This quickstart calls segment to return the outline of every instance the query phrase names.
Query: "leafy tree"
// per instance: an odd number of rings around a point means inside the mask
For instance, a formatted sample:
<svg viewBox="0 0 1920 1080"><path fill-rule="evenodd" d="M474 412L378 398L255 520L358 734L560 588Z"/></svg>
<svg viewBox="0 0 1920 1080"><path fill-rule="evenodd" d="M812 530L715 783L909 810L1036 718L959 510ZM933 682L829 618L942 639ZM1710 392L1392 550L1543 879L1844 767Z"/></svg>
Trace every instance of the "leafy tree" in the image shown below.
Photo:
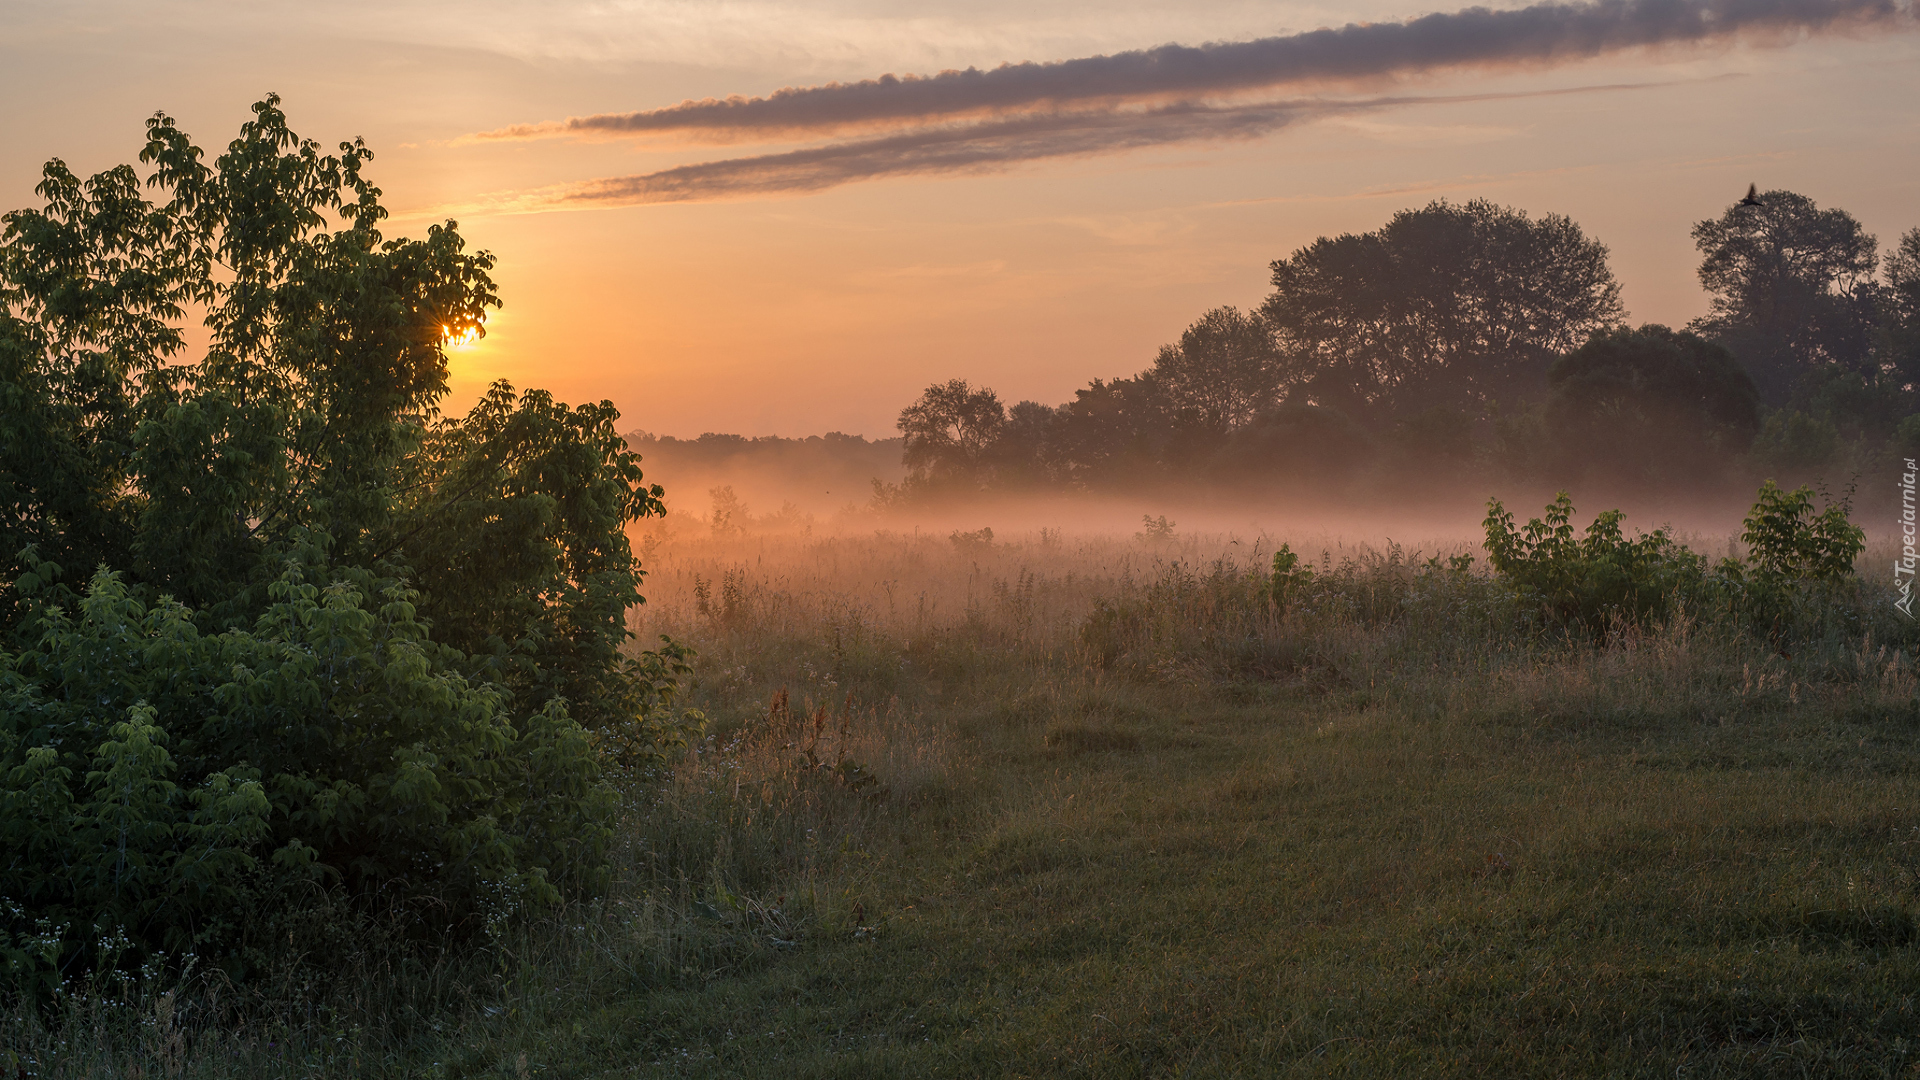
<svg viewBox="0 0 1920 1080"><path fill-rule="evenodd" d="M1760 468L1794 476L1816 474L1832 466L1839 457L1842 447L1841 433L1830 417L1782 407L1769 413L1753 443L1752 459Z"/></svg>
<svg viewBox="0 0 1920 1080"><path fill-rule="evenodd" d="M1397 474L1402 489L1410 491L1425 489L1437 493L1444 488L1444 482L1463 480L1475 462L1477 451L1475 436L1476 418L1461 410L1444 405L1435 405L1403 417L1393 428L1391 443L1402 468Z"/></svg>
<svg viewBox="0 0 1920 1080"><path fill-rule="evenodd" d="M1207 432L1222 435L1247 423L1262 410L1275 405L1280 385L1279 359L1274 348L1272 334L1258 313L1241 313L1231 306L1210 310L1182 333L1179 343L1161 347L1151 371L1170 411Z"/></svg>
<svg viewBox="0 0 1920 1080"><path fill-rule="evenodd" d="M1173 419L1151 370L1135 378L1096 380L1075 392L1075 399L1059 407L1055 430L1057 468L1064 483L1077 488L1094 488L1135 483L1162 475Z"/></svg>
<svg viewBox="0 0 1920 1080"><path fill-rule="evenodd" d="M908 485L925 490L980 490L993 480L991 452L1006 423L1006 409L992 389L973 388L964 380L956 379L928 387L919 400L903 409L896 425L904 437L903 461L909 471Z"/></svg>
<svg viewBox="0 0 1920 1080"><path fill-rule="evenodd" d="M1703 257L1698 276L1711 297L1711 312L1690 328L1727 346L1751 373L1765 401L1784 404L1808 373L1832 366L1859 369L1867 363L1873 338L1877 242L1852 215L1838 209L1820 209L1810 197L1778 189L1757 196L1758 205L1732 204L1719 218L1697 222L1691 234Z"/></svg>
<svg viewBox="0 0 1920 1080"><path fill-rule="evenodd" d="M479 330L495 297L486 253L469 254L451 221L418 240L385 240L378 191L362 174L371 152L355 141L330 154L294 134L271 96L213 163L165 116L148 121L144 179L128 165L82 180L54 160L38 189L46 206L5 215L0 265L0 557L8 561L0 671L0 827L15 858L0 866L0 958L33 978L113 959L96 946L110 937L134 950L229 950L246 914L286 881L312 877L359 898L424 899L452 925L593 882L603 861L611 796L596 746L636 764L678 734L671 698L686 668L683 648L629 655L625 619L641 580L624 528L662 505L617 433L610 403L574 408L499 384L463 419L442 418L448 336ZM203 313L206 350L188 353L186 312Z"/></svg>
<svg viewBox="0 0 1920 1080"><path fill-rule="evenodd" d="M1477 200L1459 206L1439 200L1422 209L1402 211L1377 232L1320 239L1271 265L1274 291L1260 309L1276 336L1285 386L1295 400L1337 408L1355 417L1387 417L1440 404L1462 407L1535 390L1553 358L1622 319L1618 285L1607 266L1607 249L1562 215L1531 219L1523 212Z"/></svg>
<svg viewBox="0 0 1920 1080"><path fill-rule="evenodd" d="M1006 421L991 451L995 477L999 487L1030 488L1052 486L1059 481L1058 412L1052 407L1031 400L1019 402L1008 410Z"/></svg>
<svg viewBox="0 0 1920 1080"><path fill-rule="evenodd" d="M1549 375L1548 426L1559 447L1559 471L1570 479L1592 475L1635 484L1695 486L1720 479L1717 468L1748 447L1759 427L1757 394L1751 380L1728 351L1694 334L1650 323L1639 328L1603 331L1553 365Z"/></svg>

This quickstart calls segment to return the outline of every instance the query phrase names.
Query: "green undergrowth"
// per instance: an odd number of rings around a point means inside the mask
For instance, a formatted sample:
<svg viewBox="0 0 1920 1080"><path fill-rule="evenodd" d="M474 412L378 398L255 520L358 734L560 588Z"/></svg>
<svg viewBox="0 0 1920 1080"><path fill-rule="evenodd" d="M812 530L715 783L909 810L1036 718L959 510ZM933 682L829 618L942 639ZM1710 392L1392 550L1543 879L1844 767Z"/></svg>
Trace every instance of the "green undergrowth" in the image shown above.
<svg viewBox="0 0 1920 1080"><path fill-rule="evenodd" d="M1831 617L1776 628L1680 604L1657 621L1528 628L1513 592L1463 563L1392 550L1312 561L1312 574L1277 587L1264 564L1172 563L1094 606L1066 632L1040 632L1002 601L940 627L837 616L773 627L742 577L733 620L715 603L675 633L696 646L707 732L667 773L628 789L614 827L614 883L601 899L505 929L489 947L383 970L377 948L363 950L365 976L318 996L183 983L105 987L61 1013L11 1016L4 1043L32 1076L364 1075L437 1077L1507 1075L1906 1076L1920 1054L1920 722L1912 633L1881 590L1856 580L1827 597Z"/></svg>

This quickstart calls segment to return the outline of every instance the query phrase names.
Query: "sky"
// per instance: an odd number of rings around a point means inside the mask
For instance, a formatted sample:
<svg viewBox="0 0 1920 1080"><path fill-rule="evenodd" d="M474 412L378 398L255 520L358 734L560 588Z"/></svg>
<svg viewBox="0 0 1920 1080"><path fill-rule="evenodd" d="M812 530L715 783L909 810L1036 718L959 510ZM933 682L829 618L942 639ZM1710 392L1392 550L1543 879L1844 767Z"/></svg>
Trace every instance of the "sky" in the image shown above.
<svg viewBox="0 0 1920 1080"><path fill-rule="evenodd" d="M1474 198L1571 218L1609 247L1631 321L1682 324L1707 310L1689 230L1759 184L1849 210L1887 245L1920 221L1920 32L1893 0L1603 0L1599 4L1428 8L1399 0L1349 2L946 0L603 0L295 3L284 0L0 0L0 207L30 206L41 163L55 156L85 174L135 159L147 115L163 109L209 150L233 138L254 100L277 91L296 131L327 144L364 136L398 236L453 217L471 246L492 251L504 304L482 342L451 352L454 414L498 378L573 402L611 399L629 431L890 437L897 413L930 383L961 377L1013 401L1062 402L1091 379L1131 375L1210 307L1255 307L1268 292L1268 264L1321 236L1376 229L1399 209Z"/></svg>

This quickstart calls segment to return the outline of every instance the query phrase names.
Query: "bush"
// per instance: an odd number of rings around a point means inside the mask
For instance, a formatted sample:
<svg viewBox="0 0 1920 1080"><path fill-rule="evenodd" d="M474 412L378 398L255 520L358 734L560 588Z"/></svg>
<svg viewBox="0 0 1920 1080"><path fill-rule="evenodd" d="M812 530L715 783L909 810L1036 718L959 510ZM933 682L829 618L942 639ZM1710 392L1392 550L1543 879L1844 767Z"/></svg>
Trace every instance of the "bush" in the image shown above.
<svg viewBox="0 0 1920 1080"><path fill-rule="evenodd" d="M1763 485L1745 521L1746 560L1727 558L1710 568L1702 556L1677 543L1664 528L1629 539L1622 534L1620 510L1603 511L1578 538L1570 523L1575 508L1564 490L1546 509L1545 519L1532 519L1520 530L1498 499L1491 500L1485 524L1489 562L1497 572L1556 623L1578 623L1600 633L1618 621L1642 624L1663 619L1678 605L1719 605L1768 627L1777 638L1787 617L1812 592L1831 600L1831 589L1852 579L1855 559L1864 548L1864 531L1848 520L1849 503L1844 498L1815 513L1812 488L1782 491L1770 480Z"/></svg>
<svg viewBox="0 0 1920 1080"><path fill-rule="evenodd" d="M1570 524L1574 509L1570 496L1562 491L1540 519L1530 519L1524 529L1515 528L1513 515L1497 500L1491 500L1485 524L1489 564L1555 621L1579 623L1600 632L1613 620L1644 621L1665 616L1675 598L1696 589L1704 577L1705 559L1676 543L1664 528L1630 539L1622 533L1623 512L1614 509L1600 513L1580 537Z"/></svg>
<svg viewBox="0 0 1920 1080"><path fill-rule="evenodd" d="M19 858L0 870L0 886L10 903L8 961L14 975L46 980L56 972L112 961L100 942L124 938L119 949L143 959L149 952L223 954L274 877L304 877L401 902L431 897L444 923L556 900L558 884L590 881L604 859L612 800L588 736L559 699L517 715L510 694L459 672L464 656L429 639L410 590L391 582L373 597L349 574L308 581L309 569L292 564L270 588L271 602L253 629L204 634L179 602L142 603L113 571L98 572L73 613L54 606L38 611L39 647L0 657L0 771L0 833ZM26 956L19 942L58 938L58 949Z"/></svg>
<svg viewBox="0 0 1920 1080"><path fill-rule="evenodd" d="M1782 491L1771 479L1765 482L1744 524L1743 540L1748 546L1752 577L1775 584L1793 581L1841 581L1853 575L1855 561L1866 545L1864 530L1849 521L1850 498L1831 501L1824 511L1814 512L1812 488L1802 487L1790 492Z"/></svg>
<svg viewBox="0 0 1920 1080"><path fill-rule="evenodd" d="M416 241L381 238L379 192L364 179L365 146L344 142L337 157L294 135L271 97L212 166L168 117L149 120L146 183L167 201L150 203L129 165L81 181L56 160L45 167L45 208L6 214L0 257L0 507L0 681L0 956L16 984L44 991L86 971L192 953L238 968L241 928L288 888L320 886L361 907L410 912L417 933L472 932L595 883L603 873L613 768L644 768L700 718L673 708L688 651L631 652L625 614L642 597L625 526L662 508L604 403L576 408L497 384L464 419L437 418L446 389L445 340L482 329L494 297L487 254L467 255L452 221ZM191 305L206 311L207 352L188 363L181 321Z"/></svg>

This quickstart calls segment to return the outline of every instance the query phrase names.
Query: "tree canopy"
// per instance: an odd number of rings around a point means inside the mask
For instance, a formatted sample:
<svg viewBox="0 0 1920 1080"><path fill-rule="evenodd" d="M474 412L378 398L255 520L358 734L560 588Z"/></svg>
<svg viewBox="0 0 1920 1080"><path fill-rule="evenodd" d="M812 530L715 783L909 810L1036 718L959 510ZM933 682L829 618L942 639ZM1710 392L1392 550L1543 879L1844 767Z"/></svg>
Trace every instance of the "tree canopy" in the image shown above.
<svg viewBox="0 0 1920 1080"><path fill-rule="evenodd" d="M1006 422L1006 408L992 390L972 388L964 379L929 386L919 400L903 409L897 424L905 439L903 460L909 471L908 482L921 487L976 490L993 480L991 450Z"/></svg>
<svg viewBox="0 0 1920 1080"><path fill-rule="evenodd" d="M1749 370L1765 398L1776 404L1785 402L1810 374L1829 368L1861 370L1868 366L1873 336L1877 242L1850 213L1835 208L1821 209L1812 199L1791 191L1775 190L1759 194L1755 204L1735 203L1716 218L1697 222L1691 234L1703 257L1698 277L1710 296L1711 311L1692 328L1727 345Z"/></svg>
<svg viewBox="0 0 1920 1080"><path fill-rule="evenodd" d="M1636 329L1618 329L1599 333L1555 364L1548 375L1552 391L1546 412L1560 458L1560 474L1569 478L1602 478L1644 487L1706 486L1717 480L1730 455L1748 446L1759 427L1759 403L1753 381L1725 349L1694 334L1651 323Z"/></svg>
<svg viewBox="0 0 1920 1080"><path fill-rule="evenodd" d="M1024 401L1009 414L984 405L992 392L958 382L932 389L902 422L918 424L913 462L924 477L966 477L945 491L1048 485L1079 489L1169 487L1209 481L1233 487L1319 487L1324 494L1375 489L1408 498L1485 478L1561 484L1592 478L1667 488L1746 484L1773 475L1811 481L1831 470L1879 472L1920 451L1920 229L1910 230L1881 262L1876 243L1850 215L1789 191L1770 191L1694 227L1713 312L1681 332L1654 325L1629 330L1606 247L1561 215L1536 216L1481 200L1402 210L1374 231L1321 238L1270 264L1273 291L1255 312L1220 306L1204 312L1130 377L1094 379L1057 407ZM964 438L951 386L983 404Z"/></svg>
<svg viewBox="0 0 1920 1080"><path fill-rule="evenodd" d="M1438 200L1422 209L1401 211L1378 231L1319 239L1271 265L1273 292L1260 309L1277 338L1285 385L1294 399L1339 409L1357 417L1415 412L1437 404L1468 405L1535 392L1553 358L1623 318L1618 285L1607 264L1607 249L1563 215L1530 218L1525 212L1478 199L1461 205Z"/></svg>
<svg viewBox="0 0 1920 1080"><path fill-rule="evenodd" d="M1243 425L1276 402L1281 383L1280 366L1271 331L1258 313L1242 313L1231 306L1209 311L1184 331L1177 343L1162 346L1150 370L1157 387L1164 396L1167 409L1192 425L1221 436Z"/></svg>

